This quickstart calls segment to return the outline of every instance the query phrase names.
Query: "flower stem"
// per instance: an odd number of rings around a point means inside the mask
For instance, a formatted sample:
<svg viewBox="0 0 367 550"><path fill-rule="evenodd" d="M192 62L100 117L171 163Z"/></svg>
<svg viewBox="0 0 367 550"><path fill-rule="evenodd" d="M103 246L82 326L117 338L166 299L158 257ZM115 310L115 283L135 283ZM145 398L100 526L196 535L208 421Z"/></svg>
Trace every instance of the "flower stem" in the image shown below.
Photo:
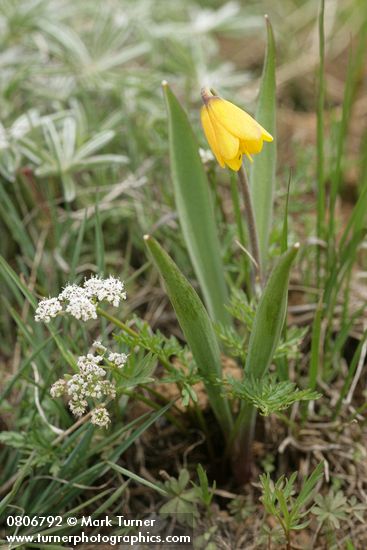
<svg viewBox="0 0 367 550"><path fill-rule="evenodd" d="M142 347L148 351L153 352L153 350L143 342L141 341L140 334L118 319L108 313L100 307L97 307L97 313L111 322L117 327L130 336L136 339ZM165 357L160 354L156 354L162 364L167 370L172 371L172 365Z"/></svg>
<svg viewBox="0 0 367 550"><path fill-rule="evenodd" d="M231 171L230 176L230 181L232 201L235 217L237 228L237 233L238 239L240 243L243 247L247 247L245 229L243 222L243 217L241 212L239 187L235 177L235 173ZM239 280L235 283L238 287L242 285L244 279L247 288L251 291L251 275L248 263L248 258L244 255L242 264L243 266L243 272L242 269L240 273Z"/></svg>
<svg viewBox="0 0 367 550"><path fill-rule="evenodd" d="M251 478L252 460L253 462L252 449L256 419L256 410L252 404L243 401L241 404L241 410L236 420L226 452L227 457L231 452L233 471L237 482L241 485L248 483Z"/></svg>
<svg viewBox="0 0 367 550"><path fill-rule="evenodd" d="M261 283L262 281L261 264L258 238L254 213L249 184L246 172L243 164L242 163L240 170L237 172L243 195L246 218L252 255L255 263L255 267L256 279Z"/></svg>

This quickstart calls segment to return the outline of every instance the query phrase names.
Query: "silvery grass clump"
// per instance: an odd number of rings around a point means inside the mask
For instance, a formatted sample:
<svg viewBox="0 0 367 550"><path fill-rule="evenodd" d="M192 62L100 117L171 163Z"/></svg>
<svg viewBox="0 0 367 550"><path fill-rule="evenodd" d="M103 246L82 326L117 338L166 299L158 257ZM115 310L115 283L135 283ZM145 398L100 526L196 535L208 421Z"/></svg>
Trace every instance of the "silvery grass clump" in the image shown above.
<svg viewBox="0 0 367 550"><path fill-rule="evenodd" d="M109 374L112 369L122 369L127 362L128 356L124 353L109 352L107 348L99 341L94 341L93 346L93 353L79 356L77 362L77 372L72 375L66 375L51 386L50 392L53 399L65 396L68 400L69 407L74 416L79 417L86 413L89 406L91 410L90 417L91 423L101 427L108 427L111 418L105 405L116 397L116 386L114 381L109 379ZM61 315L70 315L78 320L85 322L91 319L96 319L98 315L97 306L102 302L107 302L115 307L119 306L121 301L126 299L123 282L111 276L105 279L93 275L90 279L85 280L82 286L74 284L68 284L57 297L48 298L40 301L35 313L35 321L48 323L54 318Z"/></svg>

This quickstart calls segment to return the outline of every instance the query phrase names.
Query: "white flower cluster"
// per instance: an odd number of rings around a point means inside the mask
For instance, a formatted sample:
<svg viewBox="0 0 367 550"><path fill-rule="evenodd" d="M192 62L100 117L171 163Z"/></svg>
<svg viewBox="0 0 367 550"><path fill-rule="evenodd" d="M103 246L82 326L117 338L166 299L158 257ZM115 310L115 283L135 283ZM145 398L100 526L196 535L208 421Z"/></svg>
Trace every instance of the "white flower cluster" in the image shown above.
<svg viewBox="0 0 367 550"><path fill-rule="evenodd" d="M62 310L62 306L57 298L48 298L50 299L45 299L40 302L37 308L35 316L35 321L43 321L47 323L51 321L51 319L57 316Z"/></svg>
<svg viewBox="0 0 367 550"><path fill-rule="evenodd" d="M60 379L54 383L51 387L50 392L52 397L55 398L61 397L65 392L66 390L66 382L64 379Z"/></svg>
<svg viewBox="0 0 367 550"><path fill-rule="evenodd" d="M79 371L75 374L64 379L60 379L53 384L50 390L51 396L55 398L66 395L69 400L68 404L73 415L78 417L83 415L86 411L90 403L87 401L99 400L107 398L112 399L116 398L116 390L115 383L106 379L107 373L107 369L111 367L110 363L119 368L121 368L127 363L128 355L121 353L107 352L107 348L99 341L95 341L92 346L97 354L90 353L85 356L79 356L77 363ZM91 418L91 422L96 425L103 427L107 427L110 421L108 412L104 406L98 403L92 411ZM108 359L107 366L102 364Z"/></svg>
<svg viewBox="0 0 367 550"><path fill-rule="evenodd" d="M122 368L126 363L129 356L123 353L110 353L108 356L108 360L112 363L114 363L118 368Z"/></svg>
<svg viewBox="0 0 367 550"><path fill-rule="evenodd" d="M80 356L78 360L79 373L73 375L67 382L66 387L66 391L70 399L69 406L75 416L81 416L85 412L88 405L87 398L98 399L104 397L115 398L116 394L115 384L109 380L105 380L106 372L100 365L103 360L102 356L95 356L91 353L86 356Z"/></svg>
<svg viewBox="0 0 367 550"><path fill-rule="evenodd" d="M53 318L63 311L82 321L86 321L97 318L97 306L99 302L107 301L115 307L119 307L120 301L126 299L126 292L124 292L124 284L118 279L111 276L106 279L103 279L97 276L93 276L84 282L83 286L79 286L74 284L67 285L62 291L57 298L51 298L42 300L38 305L35 315L35 320L48 323Z"/></svg>
<svg viewBox="0 0 367 550"><path fill-rule="evenodd" d="M119 306L121 299L126 299L126 292L124 292L124 284L118 279L111 276L106 279L102 279L97 276L92 277L84 283L84 288L88 297L91 298L95 298L99 301L106 301L110 303L115 307Z"/></svg>
<svg viewBox="0 0 367 550"><path fill-rule="evenodd" d="M111 422L108 411L105 407L97 407L92 411L91 416L91 423L100 427L107 427L110 422Z"/></svg>
<svg viewBox="0 0 367 550"><path fill-rule="evenodd" d="M74 285L67 285L60 294L58 298L61 301L65 304L65 312L70 314L77 319L84 321L97 318L96 303L91 300L83 288L73 284Z"/></svg>
<svg viewBox="0 0 367 550"><path fill-rule="evenodd" d="M100 353L104 353L108 350L107 349L100 341L94 341L92 345L93 349L97 350Z"/></svg>

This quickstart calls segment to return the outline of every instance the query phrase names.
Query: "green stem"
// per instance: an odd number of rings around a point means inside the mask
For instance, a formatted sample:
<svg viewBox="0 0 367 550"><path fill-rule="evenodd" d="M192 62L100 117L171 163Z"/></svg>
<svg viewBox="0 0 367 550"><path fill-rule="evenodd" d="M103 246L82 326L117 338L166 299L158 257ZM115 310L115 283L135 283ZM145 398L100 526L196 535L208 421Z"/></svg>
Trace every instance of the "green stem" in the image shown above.
<svg viewBox="0 0 367 550"><path fill-rule="evenodd" d="M241 410L236 421L232 436L232 442L234 437L236 438L233 448L233 456L232 461L234 474L237 481L241 485L246 483L250 480L253 456L252 455L252 447L256 421L256 410L253 405L247 402L242 402Z"/></svg>
<svg viewBox="0 0 367 550"><path fill-rule="evenodd" d="M194 407L193 409L194 411L200 427L204 434L206 439L207 448L208 448L209 455L213 464L215 463L215 454L211 438L210 432L209 430L201 409L200 408L197 403L194 402Z"/></svg>
<svg viewBox="0 0 367 550"><path fill-rule="evenodd" d="M251 253L256 264L255 269L256 277L261 284L262 281L261 264L259 248L258 234L257 234L255 218L248 178L243 164L238 172L238 176L244 199L244 205L251 249Z"/></svg>
<svg viewBox="0 0 367 550"><path fill-rule="evenodd" d="M143 342L141 342L139 333L132 329L127 325L101 308L97 306L97 313L111 322L116 326L126 333L132 337L138 340L141 346L148 351L153 351ZM162 365L170 371L172 371L172 366L170 362L166 358L160 354L156 354L160 361Z"/></svg>
<svg viewBox="0 0 367 550"><path fill-rule="evenodd" d="M240 199L238 191L238 187L233 171L230 175L231 195L237 228L238 237L240 242L245 246L246 244L245 232L243 224L243 220L241 214L240 203Z"/></svg>
<svg viewBox="0 0 367 550"><path fill-rule="evenodd" d="M317 125L317 237L321 240L325 238L325 217L326 201L325 192L324 169L324 109L325 85L324 62L325 55L324 52L324 17L325 1L321 0L319 18L319 55L320 59L318 77L318 86ZM316 250L316 267L317 271L316 275L319 287L320 283L321 269L321 249L318 243Z"/></svg>
<svg viewBox="0 0 367 550"><path fill-rule="evenodd" d="M237 182L233 172L231 172L230 177L231 195L237 229L237 233L240 244L246 247L246 240L245 231L243 223L243 219L241 213L239 190ZM239 288L242 285L243 279L245 280L247 289L249 294L251 294L251 288L250 273L248 267L248 261L247 257L244 257L243 268L243 273L240 274L240 280L236 282Z"/></svg>

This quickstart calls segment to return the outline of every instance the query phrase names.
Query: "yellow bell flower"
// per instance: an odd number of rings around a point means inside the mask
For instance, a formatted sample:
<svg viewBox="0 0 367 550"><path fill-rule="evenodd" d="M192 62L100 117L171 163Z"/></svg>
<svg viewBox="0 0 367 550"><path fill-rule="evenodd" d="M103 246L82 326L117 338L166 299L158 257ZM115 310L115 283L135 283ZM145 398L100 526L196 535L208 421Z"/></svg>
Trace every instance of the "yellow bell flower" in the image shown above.
<svg viewBox="0 0 367 550"><path fill-rule="evenodd" d="M259 153L262 149L263 145L263 141L272 142L273 138L260 124L244 111L230 102L212 93L208 88L203 88L201 92L202 99L204 104L201 110L201 120L205 135L211 149L221 167L226 165L234 171L238 171L242 164L242 155L245 154L252 161L251 155Z"/></svg>

